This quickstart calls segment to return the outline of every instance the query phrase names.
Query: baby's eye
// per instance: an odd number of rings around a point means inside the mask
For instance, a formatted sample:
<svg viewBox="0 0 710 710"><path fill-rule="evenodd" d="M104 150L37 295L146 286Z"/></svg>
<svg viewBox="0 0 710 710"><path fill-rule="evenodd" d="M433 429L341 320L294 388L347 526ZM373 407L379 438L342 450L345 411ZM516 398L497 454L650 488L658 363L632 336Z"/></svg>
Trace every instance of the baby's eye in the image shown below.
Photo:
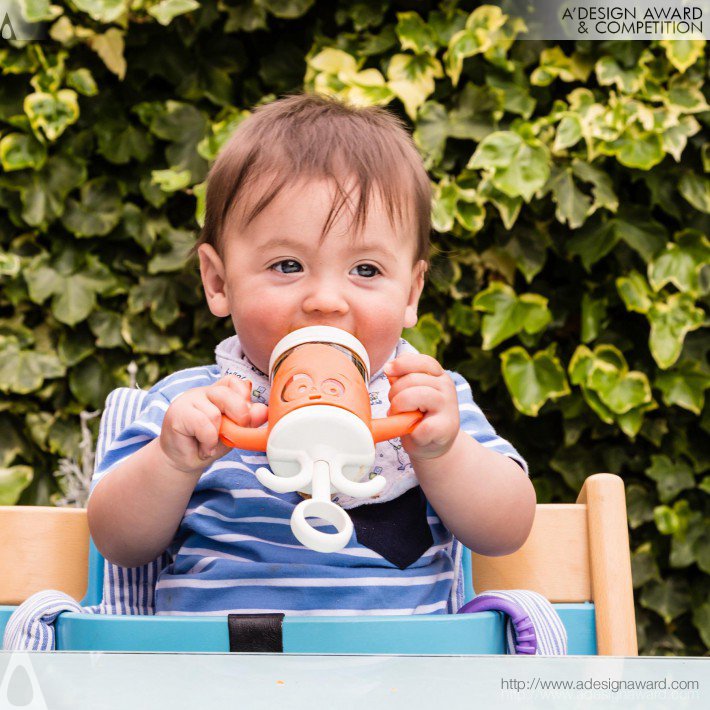
<svg viewBox="0 0 710 710"><path fill-rule="evenodd" d="M375 265L365 263L357 265L351 272L355 271L357 275L362 277L371 278L375 276L381 272Z"/></svg>
<svg viewBox="0 0 710 710"><path fill-rule="evenodd" d="M286 259L278 262L270 266L269 269L277 271L281 273L296 273L303 270L303 268L299 262L295 260L290 259Z"/></svg>

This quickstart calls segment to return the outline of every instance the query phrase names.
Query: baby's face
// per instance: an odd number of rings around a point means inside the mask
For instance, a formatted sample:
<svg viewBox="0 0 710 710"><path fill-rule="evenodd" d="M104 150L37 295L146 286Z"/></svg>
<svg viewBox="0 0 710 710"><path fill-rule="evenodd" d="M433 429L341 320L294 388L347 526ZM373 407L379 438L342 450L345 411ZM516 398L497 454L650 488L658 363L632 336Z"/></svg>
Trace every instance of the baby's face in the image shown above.
<svg viewBox="0 0 710 710"><path fill-rule="evenodd" d="M332 202L332 186L326 181L304 182L283 192L246 227L239 229L229 220L222 236L222 257L210 245L202 245L199 250L202 279L210 309L217 317L231 316L245 354L262 372L267 372L270 354L279 340L293 330L312 325L327 325L344 329L357 337L367 349L373 375L381 368L390 356L404 327L411 327L416 323L417 305L422 288L426 264L422 261L414 262L416 243L414 231L403 226L393 227L379 198L373 197L366 225L359 234L355 234L350 213L344 207L322 242L320 236Z"/></svg>

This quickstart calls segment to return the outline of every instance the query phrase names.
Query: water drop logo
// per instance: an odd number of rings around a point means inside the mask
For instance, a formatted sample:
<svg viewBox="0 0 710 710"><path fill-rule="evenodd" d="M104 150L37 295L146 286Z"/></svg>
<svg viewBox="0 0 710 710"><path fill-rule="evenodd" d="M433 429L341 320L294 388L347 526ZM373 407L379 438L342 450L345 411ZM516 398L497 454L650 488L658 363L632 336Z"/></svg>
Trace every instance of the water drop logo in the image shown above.
<svg viewBox="0 0 710 710"><path fill-rule="evenodd" d="M0 47L10 42L19 41L33 41L46 39L48 32L48 20L55 10L62 11L58 8L52 10L50 5L47 15L41 17L35 12L38 18L28 21L23 15L19 0L0 0Z"/></svg>
<svg viewBox="0 0 710 710"><path fill-rule="evenodd" d="M13 28L11 20L8 12L4 12L4 18L0 27L0 36L5 40L16 40L17 38Z"/></svg>
<svg viewBox="0 0 710 710"><path fill-rule="evenodd" d="M49 710L46 701L30 659L30 654L23 652L16 652L11 655L0 686L0 710L14 710L20 708L24 710Z"/></svg>

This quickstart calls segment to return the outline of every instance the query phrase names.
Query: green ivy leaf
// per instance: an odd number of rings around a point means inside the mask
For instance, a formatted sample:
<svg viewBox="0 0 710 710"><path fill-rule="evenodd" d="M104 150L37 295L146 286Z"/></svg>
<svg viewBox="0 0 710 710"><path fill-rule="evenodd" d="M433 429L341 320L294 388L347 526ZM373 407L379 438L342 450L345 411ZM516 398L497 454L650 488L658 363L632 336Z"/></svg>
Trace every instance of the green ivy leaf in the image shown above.
<svg viewBox="0 0 710 710"><path fill-rule="evenodd" d="M452 35L449 41L447 50L444 56L444 64L454 86L458 84L463 65L464 59L483 53L491 47L496 37L496 32L505 24L507 17L498 6L484 5L475 9L467 18L464 29Z"/></svg>
<svg viewBox="0 0 710 710"><path fill-rule="evenodd" d="M616 280L616 286L619 294L628 310L641 313L648 313L653 303L653 294L646 280L641 274L633 269L628 276L618 277Z"/></svg>
<svg viewBox="0 0 710 710"><path fill-rule="evenodd" d="M661 135L645 131L631 129L612 144L617 159L623 166L645 170L649 170L662 161L665 155L663 149Z"/></svg>
<svg viewBox="0 0 710 710"><path fill-rule="evenodd" d="M86 166L73 158L58 155L49 157L43 168L38 172L33 172L29 175L18 175L14 182L14 189L19 190L23 207L22 218L29 226L44 229L64 212L67 196L71 190L86 182Z"/></svg>
<svg viewBox="0 0 710 710"><path fill-rule="evenodd" d="M148 8L148 13L157 19L160 24L167 27L173 20L177 16L191 12L199 8L201 4L195 0L163 0Z"/></svg>
<svg viewBox="0 0 710 710"><path fill-rule="evenodd" d="M658 43L665 49L666 56L673 66L683 73L699 59L703 54L705 46L705 39L676 40L664 39Z"/></svg>
<svg viewBox="0 0 710 710"><path fill-rule="evenodd" d="M285 19L293 19L303 16L311 7L316 0L260 0L261 4L272 14L277 17Z"/></svg>
<svg viewBox="0 0 710 710"><path fill-rule="evenodd" d="M589 293L585 293L582 297L581 310L581 339L583 343L587 343L596 339L607 320L607 311L608 303L606 298L594 299Z"/></svg>
<svg viewBox="0 0 710 710"><path fill-rule="evenodd" d="M651 390L646 374L641 372L625 372L614 367L603 361L597 360L589 371L587 378L587 386L594 390L604 404L615 414L624 414L644 403L650 402L652 398Z"/></svg>
<svg viewBox="0 0 710 710"><path fill-rule="evenodd" d="M505 244L504 248L513 258L517 267L523 275L527 283L531 283L533 279L542 269L546 263L548 247L551 246L549 235L541 229L532 229L521 227L516 229L509 241ZM500 209L501 207L492 196L490 200ZM518 210L523 201L519 198ZM504 224L506 219L501 214Z"/></svg>
<svg viewBox="0 0 710 710"><path fill-rule="evenodd" d="M63 376L65 371L56 354L26 349L21 349L17 343L10 341L0 344L0 391L21 394L26 394L36 391L41 387L45 380Z"/></svg>
<svg viewBox="0 0 710 710"><path fill-rule="evenodd" d="M468 139L479 142L494 131L498 121L503 114L503 103L499 92L487 86L477 86L468 81L462 91L456 96L448 113L447 134L451 137L464 140Z"/></svg>
<svg viewBox="0 0 710 710"><path fill-rule="evenodd" d="M451 328L456 332L468 336L474 335L480 328L480 316L472 308L461 301L455 301L447 312L447 321Z"/></svg>
<svg viewBox="0 0 710 710"><path fill-rule="evenodd" d="M692 298L682 292L671 295L666 301L657 301L653 303L647 314L651 327L649 344L652 356L661 369L667 369L675 363L680 355L686 334L701 327L706 319L702 310L695 306Z"/></svg>
<svg viewBox="0 0 710 710"><path fill-rule="evenodd" d="M448 337L441 323L432 314L428 313L421 316L415 327L404 329L402 336L414 346L419 351L432 357L436 357L439 346L442 342L448 342Z"/></svg>
<svg viewBox="0 0 710 710"><path fill-rule="evenodd" d="M652 580L660 581L661 579L658 567L651 544L647 542L638 547L631 555L631 563L633 583L634 589L639 588Z"/></svg>
<svg viewBox="0 0 710 710"><path fill-rule="evenodd" d="M687 611L692 607L686 581L673 578L661 581L653 581L644 587L640 597L640 602L642 606L659 614L667 624L674 619Z"/></svg>
<svg viewBox="0 0 710 710"><path fill-rule="evenodd" d="M577 144L583 135L582 130L582 125L578 115L574 114L568 114L563 117L558 125L554 144L552 149L554 153L560 153Z"/></svg>
<svg viewBox="0 0 710 710"><path fill-rule="evenodd" d="M661 502L667 503L673 500L681 491L695 487L695 481L692 469L687 463L681 460L673 462L667 455L651 455L652 465L645 470L647 476L656 482Z"/></svg>
<svg viewBox="0 0 710 710"><path fill-rule="evenodd" d="M653 504L655 499L650 494L643 486L636 484L630 484L626 489L626 496L627 512L630 528L635 529L648 522L654 520L654 511Z"/></svg>
<svg viewBox="0 0 710 710"><path fill-rule="evenodd" d="M693 610L693 622L701 637L706 646L710 647L710 601L706 601L701 605L697 607Z"/></svg>
<svg viewBox="0 0 710 710"><path fill-rule="evenodd" d="M15 459L19 455L25 450L26 443L19 434L16 426L13 422L13 417L5 413L0 413L0 468L4 468L10 465Z"/></svg>
<svg viewBox="0 0 710 710"><path fill-rule="evenodd" d="M178 300L178 286L174 278L165 276L141 278L138 284L129 291L128 308L131 313L139 313L146 309L150 309L151 317L154 323L164 330L176 320L180 313L180 306Z"/></svg>
<svg viewBox="0 0 710 710"><path fill-rule="evenodd" d="M68 325L75 325L88 317L96 303L96 292L93 280L87 279L81 274L77 274L72 277L64 280L64 287L55 296L52 302L52 312L59 321Z"/></svg>
<svg viewBox="0 0 710 710"><path fill-rule="evenodd" d="M87 96L94 96L98 94L98 88L91 72L86 68L80 68L76 70L68 72L66 82L69 87L76 90L80 94Z"/></svg>
<svg viewBox="0 0 710 710"><path fill-rule="evenodd" d="M49 142L54 142L62 135L67 128L79 119L79 109L76 92L70 89L62 89L53 94L42 92L38 92L28 95L24 101L24 111L36 136L40 139L46 138Z"/></svg>
<svg viewBox="0 0 710 710"><path fill-rule="evenodd" d="M420 151L426 167L430 168L438 164L442 159L448 135L448 116L445 106L433 101L427 101L420 107L417 121L413 136L414 140Z"/></svg>
<svg viewBox="0 0 710 710"><path fill-rule="evenodd" d="M69 199L62 220L63 225L71 232L79 237L105 236L117 226L122 216L123 212L120 189L114 180L106 177L101 177L89 181L82 186L80 192L80 200Z"/></svg>
<svg viewBox="0 0 710 710"><path fill-rule="evenodd" d="M152 153L153 141L150 135L145 131L126 122L116 120L111 117L96 123L95 130L98 140L98 152L110 162L116 164L127 164L132 158L143 163Z"/></svg>
<svg viewBox="0 0 710 710"><path fill-rule="evenodd" d="M249 32L253 32L257 30L267 29L267 14L265 9L262 5L258 4L258 0L250 0L249 4L245 3L235 7L226 5L223 9L227 11L228 17L224 27L224 33L232 33L242 31Z"/></svg>
<svg viewBox="0 0 710 710"><path fill-rule="evenodd" d="M183 190L189 186L191 181L191 174L189 170L179 171L169 169L165 170L153 170L151 176L153 183L159 186L162 191L166 193L171 193Z"/></svg>
<svg viewBox="0 0 710 710"><path fill-rule="evenodd" d="M702 129L697 120L691 116L684 116L679 118L677 123L666 128L662 135L662 146L664 151L672 155L676 162L680 162L682 154L687 144L688 138L698 133Z"/></svg>
<svg viewBox="0 0 710 710"><path fill-rule="evenodd" d="M92 35L87 39L87 43L92 50L101 58L107 68L121 80L126 76L127 64L124 55L125 42L124 41L124 32L114 27L110 27L105 33Z"/></svg>
<svg viewBox="0 0 710 710"><path fill-rule="evenodd" d="M38 170L44 165L47 157L45 147L32 136L18 133L11 133L4 136L0 141L0 163L6 172L31 168Z"/></svg>
<svg viewBox="0 0 710 710"><path fill-rule="evenodd" d="M570 391L564 369L555 353L554 343L548 349L535 353L532 358L523 347L516 346L507 350L501 354L501 367L505 383L517 409L528 416L537 416L539 411L546 402L567 395Z"/></svg>
<svg viewBox="0 0 710 710"><path fill-rule="evenodd" d="M617 423L628 436L634 437L642 427L644 413L657 406L653 400L650 385L645 373L638 371L630 371L622 352L613 345L602 344L595 347L593 351L584 345L577 346L568 366L571 384L579 385L586 401L599 417L608 424Z"/></svg>
<svg viewBox="0 0 710 710"><path fill-rule="evenodd" d="M427 53L433 55L437 52L439 45L434 28L425 22L417 12L401 12L396 14L398 21L395 30L400 41L403 50L411 50L417 54Z"/></svg>
<svg viewBox="0 0 710 710"><path fill-rule="evenodd" d="M124 347L125 343L120 332L122 327L120 314L107 310L93 311L88 320L89 326L96 339L96 346L102 348Z"/></svg>
<svg viewBox="0 0 710 710"><path fill-rule="evenodd" d="M571 229L576 229L584 223L592 207L592 199L581 191L574 182L572 168L570 166L563 168L555 168L552 176L545 190L551 190L553 199L556 204L556 217L559 222L568 224Z"/></svg>
<svg viewBox="0 0 710 710"><path fill-rule="evenodd" d="M572 169L573 173L577 179L583 182L591 184L593 201L589 211L589 215L593 214L597 209L604 208L615 213L619 206L618 198L614 191L611 179L608 174L591 164L578 159L572 159Z"/></svg>
<svg viewBox="0 0 710 710"><path fill-rule="evenodd" d="M435 79L443 77L443 70L438 60L427 54L412 55L396 54L390 60L387 71L387 86L402 102L408 115L414 121L418 109L433 92L435 87Z"/></svg>
<svg viewBox="0 0 710 710"><path fill-rule="evenodd" d="M135 110L154 136L170 142L165 152L168 163L171 169L176 171L189 170L194 182L199 182L205 177L207 164L196 148L208 133L209 125L205 116L194 105L170 100L164 103L156 103L138 106Z"/></svg>
<svg viewBox="0 0 710 710"><path fill-rule="evenodd" d="M462 226L471 234L475 234L483 228L485 222L486 212L485 208L480 201L467 202L465 201L458 201L456 208L456 220Z"/></svg>
<svg viewBox="0 0 710 710"><path fill-rule="evenodd" d="M612 251L618 242L619 236L615 229L614 219L600 224L597 220L591 220L578 230L574 234L566 243L568 254L579 256L584 267L587 271L591 270L592 265Z"/></svg>
<svg viewBox="0 0 710 710"><path fill-rule="evenodd" d="M697 362L685 362L675 368L658 374L654 384L663 394L664 403L668 406L677 405L700 416L704 405L704 392L710 385L710 375L702 369L701 364Z"/></svg>
<svg viewBox="0 0 710 710"><path fill-rule="evenodd" d="M548 148L538 141L526 141L519 135L510 131L503 131L490 134L480 143L467 165L468 169L482 169L490 172L493 185L510 197L522 196L525 201L529 202L536 191L544 186L550 175L550 158Z"/></svg>
<svg viewBox="0 0 710 710"><path fill-rule="evenodd" d="M7 468L0 468L0 505L5 506L11 506L16 504L23 490L30 484L33 479L33 470L30 466L22 465L18 465Z"/></svg>
<svg viewBox="0 0 710 710"><path fill-rule="evenodd" d="M705 213L710 213L710 179L705 177L701 177L692 172L688 171L681 177L678 188L682 196L695 208Z"/></svg>
<svg viewBox="0 0 710 710"><path fill-rule="evenodd" d="M86 257L86 265L66 273L48 266L48 257L40 256L32 261L25 270L23 275L28 285L30 297L37 303L43 303L48 297L52 296L51 311L60 322L72 326L86 318L95 306L97 293L109 293L116 287L116 280L106 267L94 257Z"/></svg>
<svg viewBox="0 0 710 710"><path fill-rule="evenodd" d="M500 282L493 282L490 286L476 295L473 302L474 309L485 313L482 320L483 350L489 350L510 337L523 331L530 334L540 332L553 318L547 306L548 300L539 294L524 294L519 297L511 287Z"/></svg>
<svg viewBox="0 0 710 710"><path fill-rule="evenodd" d="M74 5L81 11L90 15L95 20L107 24L114 22L127 12L129 3L125 0L73 0Z"/></svg>
<svg viewBox="0 0 710 710"><path fill-rule="evenodd" d="M97 357L92 357L87 360L83 361L80 366L71 369L69 375L69 388L78 401L84 405L92 408L99 409L103 407L108 395L117 384L114 378L104 364Z"/></svg>
<svg viewBox="0 0 710 710"><path fill-rule="evenodd" d="M160 230L160 240L159 244L160 250L148 263L148 273L153 274L165 272L176 271L183 268L195 243L195 234L190 231L168 227Z"/></svg>
<svg viewBox="0 0 710 710"><path fill-rule="evenodd" d="M679 290L697 297L704 290L701 286L701 272L707 269L710 262L710 242L703 234L689 230L679 233L675 243L668 243L663 251L657 255L649 265L648 270L649 281L655 291L660 291L666 284L671 283Z"/></svg>
<svg viewBox="0 0 710 710"><path fill-rule="evenodd" d="M629 69L622 68L616 60L610 56L602 56L596 64L595 69L598 82L602 86L615 85L620 92L627 94L636 94L641 90L648 75L648 70L644 64L640 63Z"/></svg>
<svg viewBox="0 0 710 710"><path fill-rule="evenodd" d="M57 354L62 364L69 367L76 365L94 352L95 348L95 344L94 340L89 333L84 330L63 330L60 336L57 348Z"/></svg>
<svg viewBox="0 0 710 710"><path fill-rule="evenodd" d="M531 74L531 84L538 86L549 86L557 77L565 82L572 82L577 81L586 82L592 68L591 63L575 52L571 57L567 57L559 46L543 49L540 55L540 64Z"/></svg>
<svg viewBox="0 0 710 710"><path fill-rule="evenodd" d="M121 336L135 352L153 354L167 354L179 350L183 345L179 337L161 331L152 322L147 314L132 315L128 314L122 318L121 327Z"/></svg>

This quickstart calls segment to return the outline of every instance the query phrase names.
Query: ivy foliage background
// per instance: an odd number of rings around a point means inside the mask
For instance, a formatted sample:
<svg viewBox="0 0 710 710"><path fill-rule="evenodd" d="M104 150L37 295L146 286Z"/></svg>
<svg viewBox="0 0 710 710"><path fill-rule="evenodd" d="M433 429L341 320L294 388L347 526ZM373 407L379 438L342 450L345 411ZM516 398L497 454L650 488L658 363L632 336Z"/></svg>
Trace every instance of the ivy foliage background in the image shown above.
<svg viewBox="0 0 710 710"><path fill-rule="evenodd" d="M196 264L186 259L201 220L206 170L228 136L254 105L302 88L334 93L356 103L388 105L410 123L435 187L435 252L419 325L406 335L420 348L467 375L488 418L528 458L540 502L573 501L586 475L604 470L619 473L626 483L641 653L704 654L710 644L709 410L704 394L709 383L707 319L710 194L705 42L524 42L525 21L508 16L497 6L462 1L298 0L78 0L53 6L46 0L20 0L26 19L47 20L51 40L39 43L0 42L0 391L0 503L47 504L62 492L54 473L61 458L80 458L80 412L101 408L110 389L129 383L128 363L136 361L138 385L146 387L170 371L211 361L214 343L229 334L229 325L214 321L202 301Z"/></svg>

